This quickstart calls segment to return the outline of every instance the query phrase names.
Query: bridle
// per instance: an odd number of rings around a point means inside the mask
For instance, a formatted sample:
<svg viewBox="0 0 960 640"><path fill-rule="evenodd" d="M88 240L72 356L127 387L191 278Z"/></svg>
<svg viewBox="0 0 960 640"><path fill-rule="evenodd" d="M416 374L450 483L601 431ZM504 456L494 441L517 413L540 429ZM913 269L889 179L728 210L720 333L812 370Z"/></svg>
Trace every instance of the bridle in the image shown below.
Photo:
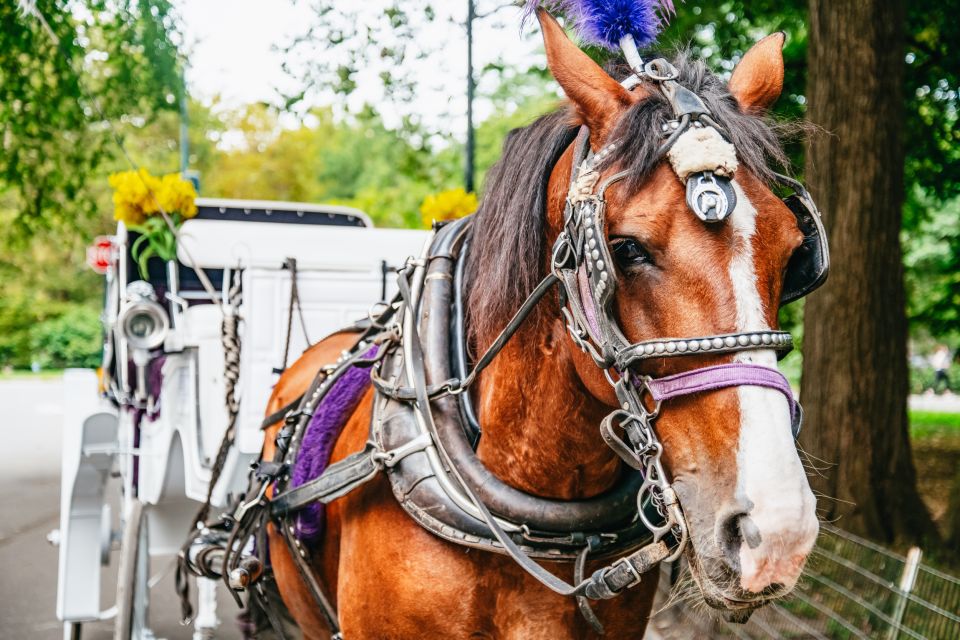
<svg viewBox="0 0 960 640"><path fill-rule="evenodd" d="M664 401L704 391L746 385L767 387L783 393L789 405L794 438L799 434L803 413L782 373L774 369L745 362L704 367L661 378L635 374L635 366L643 360L691 355L735 353L758 349L771 349L784 356L794 345L790 334L783 331L757 331L629 342L612 310L616 289L613 257L606 239L606 194L610 187L631 175L627 169L600 180L599 169L618 144L612 141L595 154L590 150L589 133L585 127L578 139L562 229L552 251L551 270L562 283L563 314L572 340L602 369L621 406L606 417L601 424L602 437L627 465L642 472L644 482L637 497L638 513L657 541L671 532L676 543L668 560L679 558L688 540L688 528L679 500L660 462L663 448L653 427ZM677 82L677 70L667 61L659 58L644 65L645 78L656 86L673 109L674 119L663 126L666 138L658 151L661 158L696 129L711 129L729 144L729 137L699 96ZM704 167L680 178L686 180L687 207L706 224L719 224L736 208L736 195L729 166ZM788 206L796 213L800 204L819 226L820 215L803 187L785 176L777 176L782 183L799 190ZM825 258L813 282L808 282L803 296L824 281L829 266ZM664 522L651 522L641 506L648 499L655 505ZM826 257L825 240L821 234L823 252Z"/></svg>
<svg viewBox="0 0 960 640"><path fill-rule="evenodd" d="M794 347L790 333L771 330L659 339L632 343L627 339L613 310L616 288L613 257L606 239L606 196L610 187L632 175L630 170L620 171L600 181L599 169L619 143L611 142L594 154L589 146L589 131L584 127L578 138L569 192L566 202L563 227L552 249L551 271L562 284L563 313L569 333L576 345L593 359L615 391L620 407L602 420L601 433L607 443L627 465L642 472L644 481L637 498L639 516L654 535L654 543L671 532L676 543L668 560L679 558L688 540L688 528L678 498L661 464L662 446L653 427L664 401L705 391L746 385L766 387L783 393L790 408L793 436L798 436L803 414L784 376L778 370L746 362L708 366L661 378L637 374L634 367L647 359L735 353L751 350L772 349L781 357ZM659 58L644 65L645 78L656 86L673 109L674 118L664 126L665 139L658 152L661 159L685 137L710 128L729 145L729 138L700 97L677 82L677 70L667 61ZM705 224L720 224L735 208L737 199L728 162L717 167L705 165L685 176L687 206ZM799 183L778 174L777 181L796 190L787 203L797 217L808 216L815 225L819 263L801 291L786 291L786 301L810 292L824 281L828 268L828 255L818 213L811 198ZM641 507L649 498L664 521L652 522Z"/></svg>

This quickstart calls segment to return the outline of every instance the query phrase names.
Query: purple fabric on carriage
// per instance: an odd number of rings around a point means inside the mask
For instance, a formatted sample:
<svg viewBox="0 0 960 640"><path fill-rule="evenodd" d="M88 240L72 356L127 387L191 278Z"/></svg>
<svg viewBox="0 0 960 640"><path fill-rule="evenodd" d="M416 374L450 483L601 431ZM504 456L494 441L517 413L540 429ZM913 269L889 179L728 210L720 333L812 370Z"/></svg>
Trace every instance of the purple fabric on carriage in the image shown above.
<svg viewBox="0 0 960 640"><path fill-rule="evenodd" d="M315 411L307 427L291 476L291 487L300 486L320 476L327 467L335 444L346 422L353 413L370 384L370 372L368 368L352 367L335 383ZM318 501L309 505L296 516L296 534L299 539L309 542L318 539L322 533L324 522L324 505ZM374 357L379 347L375 346L363 354L367 358Z"/></svg>

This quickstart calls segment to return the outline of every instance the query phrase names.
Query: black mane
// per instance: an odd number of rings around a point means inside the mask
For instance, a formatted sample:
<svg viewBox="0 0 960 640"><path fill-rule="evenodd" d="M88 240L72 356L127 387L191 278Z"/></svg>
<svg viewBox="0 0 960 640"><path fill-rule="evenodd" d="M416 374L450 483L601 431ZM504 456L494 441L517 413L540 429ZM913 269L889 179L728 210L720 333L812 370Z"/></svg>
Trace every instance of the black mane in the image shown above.
<svg viewBox="0 0 960 640"><path fill-rule="evenodd" d="M578 130L569 109L561 109L539 118L529 126L511 131L505 140L502 157L487 175L481 206L474 217L467 261L467 317L472 343L480 349L495 336L543 276L547 248L544 231L547 188L553 167L574 139ZM699 95L711 110L714 117L727 131L737 151L739 162L762 180L769 181L772 174L769 164L785 166L787 161L774 125L760 115L742 112L728 91L725 82L710 72L702 62L681 53L672 62L679 72L679 83ZM652 97L633 106L624 116L610 137L620 141L615 151L604 163L631 169L633 174L624 185L631 193L639 190L660 159L661 126L673 117L669 105L656 91ZM625 77L625 66L612 69L613 77Z"/></svg>

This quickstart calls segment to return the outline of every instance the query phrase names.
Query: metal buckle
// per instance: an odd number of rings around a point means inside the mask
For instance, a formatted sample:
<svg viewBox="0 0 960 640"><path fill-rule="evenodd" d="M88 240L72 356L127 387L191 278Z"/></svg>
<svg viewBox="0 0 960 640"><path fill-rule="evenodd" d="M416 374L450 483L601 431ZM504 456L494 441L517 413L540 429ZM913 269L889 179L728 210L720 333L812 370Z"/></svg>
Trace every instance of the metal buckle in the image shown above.
<svg viewBox="0 0 960 640"><path fill-rule="evenodd" d="M611 565L607 572L605 572L604 577L611 571L612 571L619 565L624 565L629 573L634 579L622 589L629 589L641 583L642 577L633 564L628 561L626 557L621 557Z"/></svg>
<svg viewBox="0 0 960 640"><path fill-rule="evenodd" d="M388 468L392 468L403 459L412 454L423 450L432 445L433 445L433 440L429 433L422 433L409 441L389 451L381 451L377 450L373 451L372 456L375 461L382 464Z"/></svg>
<svg viewBox="0 0 960 640"><path fill-rule="evenodd" d="M248 502L240 504L237 508L233 515L236 522L241 522L242 520L248 512L259 504L264 498L270 484L270 482L263 482L257 496Z"/></svg>
<svg viewBox="0 0 960 640"><path fill-rule="evenodd" d="M670 63L662 58L658 58L650 61L645 64L643 70L646 76L651 80L659 82L664 82L678 79L678 70Z"/></svg>
<svg viewBox="0 0 960 640"><path fill-rule="evenodd" d="M655 398L649 387L649 383L652 379L651 376L646 375L640 377L636 387L637 388L639 404L645 418L651 421L658 417L662 406L662 401ZM645 395L649 397L653 405L653 409L648 409L644 397Z"/></svg>

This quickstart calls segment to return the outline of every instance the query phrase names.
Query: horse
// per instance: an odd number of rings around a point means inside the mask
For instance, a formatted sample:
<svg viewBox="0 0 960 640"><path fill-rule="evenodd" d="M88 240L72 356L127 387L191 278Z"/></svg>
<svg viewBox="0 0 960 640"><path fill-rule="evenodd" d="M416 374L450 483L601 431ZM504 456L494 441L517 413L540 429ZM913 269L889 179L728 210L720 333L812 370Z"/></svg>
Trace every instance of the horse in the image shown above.
<svg viewBox="0 0 960 640"><path fill-rule="evenodd" d="M787 161L764 114L780 95L783 82L782 32L762 39L742 57L727 84L684 54L673 61L679 85L701 97L736 149L739 166L731 183L737 201L725 224L707 224L690 214L675 166L656 150L670 118L668 105L647 81L627 88L575 46L553 17L539 11L548 67L570 104L507 136L503 156L487 177L484 199L471 224L465 312L472 354L483 353L552 265L551 247L563 233L570 186L576 172L575 137L580 126L589 129L588 153L605 155L598 169L600 180L627 169L628 175L608 189L604 238L615 266L616 295L611 307L628 341L776 330L791 255L805 242L796 217L772 190L769 163ZM663 405L655 422L664 462L690 531L684 553L703 601L721 611L744 613L785 595L795 586L819 532L814 499L791 433L791 400L773 388L742 383L678 397ZM546 588L506 555L461 546L426 531L401 508L382 474L327 505L323 535L304 554L336 609L343 638L584 638L597 633L573 600ZM563 501L591 498L609 490L623 474L624 462L598 434L596 425L620 405L606 374L570 335L558 298L544 295L469 390L483 430L475 454L500 481L528 494ZM307 638L331 638L331 632L275 523L267 531L270 560L282 601ZM659 578L655 565L617 598L596 602L595 613L610 637L643 637ZM266 411L271 415L303 394L317 372L356 344L357 334L341 331L313 346L279 378ZM649 357L635 364L643 375L662 378L709 366L740 363L777 369L777 355L772 347L733 352L692 351L681 357ZM368 387L336 440L330 460L339 461L366 446L376 390ZM272 460L280 424L266 432L263 460ZM570 561L543 563L554 576L570 572Z"/></svg>

